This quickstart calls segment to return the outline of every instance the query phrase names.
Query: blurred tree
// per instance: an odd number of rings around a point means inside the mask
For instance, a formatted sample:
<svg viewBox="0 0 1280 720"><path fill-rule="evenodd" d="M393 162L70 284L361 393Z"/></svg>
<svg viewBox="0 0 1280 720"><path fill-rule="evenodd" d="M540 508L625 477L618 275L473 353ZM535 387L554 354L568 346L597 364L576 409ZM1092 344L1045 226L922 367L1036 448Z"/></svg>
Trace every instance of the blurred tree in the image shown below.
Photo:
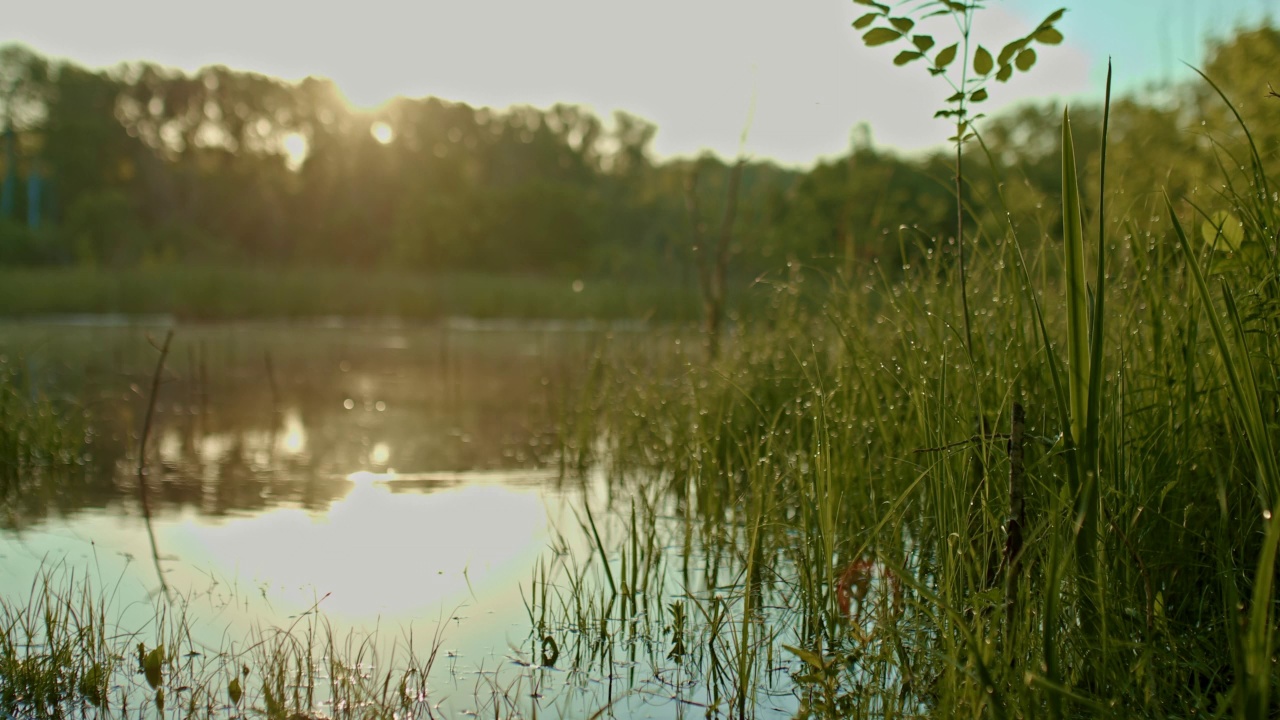
<svg viewBox="0 0 1280 720"><path fill-rule="evenodd" d="M39 128L45 120L51 79L51 64L26 46L10 44L0 47L0 114L5 126L10 126L20 132Z"/></svg>
<svg viewBox="0 0 1280 720"><path fill-rule="evenodd" d="M129 198L122 191L109 189L95 189L78 195L68 211L64 224L64 232L71 241L75 258L80 264L88 266L111 265L121 265L137 260L146 250L137 246L140 234Z"/></svg>
<svg viewBox="0 0 1280 720"><path fill-rule="evenodd" d="M715 360L719 353L721 331L725 313L727 276L732 250L743 168L746 161L741 155L729 171L718 229L711 229L701 208L699 182L703 167L713 160L705 154L692 165L686 177L685 194L691 240L691 251L694 257L703 304L703 322L709 358Z"/></svg>
<svg viewBox="0 0 1280 720"><path fill-rule="evenodd" d="M130 137L114 116L120 84L106 73L87 71L70 64L62 64L56 68L48 93L43 134L42 156L50 171L51 181L58 193L61 206L69 210L83 197L109 189L126 198L132 193L137 175L137 140Z"/></svg>
<svg viewBox="0 0 1280 720"><path fill-rule="evenodd" d="M1214 43L1209 50L1204 71L1207 77L1218 85L1237 110L1264 160L1273 168L1280 162L1280 128L1276 122L1280 99L1271 96L1271 92L1280 85L1280 31L1270 25L1239 32L1228 38ZM1242 152L1243 130L1231 115L1230 111L1210 88L1198 82L1194 91L1199 104L1199 109L1208 131L1227 143L1225 150Z"/></svg>
<svg viewBox="0 0 1280 720"><path fill-rule="evenodd" d="M929 251L933 240L954 232L954 196L948 185L951 173L940 155L913 162L863 146L856 146L845 158L819 163L778 200L773 242L795 260L835 259L847 278L852 273L852 264L876 257L900 256L904 264Z"/></svg>
<svg viewBox="0 0 1280 720"><path fill-rule="evenodd" d="M874 147L865 131L846 154L798 171L756 161L736 166L714 158L655 160L653 123L619 112L606 122L581 107L486 109L430 98L397 98L371 112L353 110L331 80L311 78L295 83L215 65L190 74L143 62L97 72L44 58L22 46L0 46L0 126L13 126L12 221L0 234L0 263L80 262L116 265L145 262L294 263L566 274L647 274L695 282L685 181L697 169L697 213L710 246L718 244L732 184L737 183L737 210L723 251L735 262L726 283L743 282L791 261L833 263L848 277L855 265L879 258L910 263L925 255L955 256L954 170L942 156L901 157ZM1120 99L1113 104L1108 182L1121 199L1116 217L1147 218L1161 190L1195 199L1209 212L1225 203L1206 180L1225 166L1247 165L1243 135L1226 106L1199 81L1142 100ZM996 241L1010 232L1057 238L1060 107L1041 103L1017 107L981 123L987 153L970 152L974 162L994 165L965 175L965 225ZM1280 99L1266 97L1280 54L1277 31L1263 26L1213 44L1205 71L1238 106L1267 164L1280 155L1280 132L1271 121ZM1096 196L1098 106L1074 106L1086 203ZM47 182L40 204L50 212L38 233L21 229L30 186L25 180L37 165Z"/></svg>
<svg viewBox="0 0 1280 720"><path fill-rule="evenodd" d="M19 198L24 178L40 178L36 166L40 146L39 129L45 118L49 80L49 63L24 46L9 45L0 48L0 158L3 162L3 170L0 176L0 218L11 220L21 216L19 201L28 199L26 216L38 221L40 214L38 189L34 198ZM27 187L39 188L38 184Z"/></svg>

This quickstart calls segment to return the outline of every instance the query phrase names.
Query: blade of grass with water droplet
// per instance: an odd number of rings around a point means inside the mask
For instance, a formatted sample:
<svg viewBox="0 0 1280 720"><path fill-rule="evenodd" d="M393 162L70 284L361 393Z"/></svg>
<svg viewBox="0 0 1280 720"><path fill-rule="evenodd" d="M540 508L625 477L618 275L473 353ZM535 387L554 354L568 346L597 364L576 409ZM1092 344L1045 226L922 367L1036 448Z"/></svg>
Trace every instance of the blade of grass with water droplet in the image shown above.
<svg viewBox="0 0 1280 720"><path fill-rule="evenodd" d="M1211 329L1222 360L1237 413L1246 433L1248 442L1254 454L1260 481L1260 497L1264 507L1270 509L1276 500L1277 478L1276 461L1272 451L1258 400L1256 386L1248 360L1248 351L1243 334L1244 330L1229 289L1224 285L1224 295L1227 299L1228 310L1232 313L1243 362L1249 378L1244 378L1215 307L1206 280L1170 200L1166 194L1165 201L1179 244L1185 256L1199 294L1206 307Z"/></svg>
<svg viewBox="0 0 1280 720"><path fill-rule="evenodd" d="M1235 352L1227 340L1223 324L1215 308L1206 280L1170 200L1166 194L1165 202L1179 243L1187 259L1187 263L1210 320L1210 325L1227 375L1236 413L1246 433L1246 439L1254 455L1259 481L1259 493L1264 513L1272 516L1280 509L1276 505L1276 462L1260 407L1243 325L1230 288L1223 282L1224 297L1237 339ZM1272 597L1277 551L1280 546L1280 522L1268 518L1266 532L1255 575L1249 621L1244 639L1244 714L1249 717L1264 717L1269 704L1271 677L1270 657L1274 634L1272 628ZM1240 355L1241 367L1237 367L1235 353Z"/></svg>
<svg viewBox="0 0 1280 720"><path fill-rule="evenodd" d="M1100 586L1097 569L1096 447L1088 439L1097 437L1097 404L1093 408L1094 414L1090 416L1091 360L1089 326L1089 295L1085 275L1083 227L1074 148L1068 112L1064 110L1062 126L1062 194L1068 336L1067 386L1070 408L1068 456L1076 455L1069 476L1074 479L1073 499L1076 504L1075 533L1076 558L1082 579L1080 612L1082 628L1087 637L1097 639L1100 635Z"/></svg>

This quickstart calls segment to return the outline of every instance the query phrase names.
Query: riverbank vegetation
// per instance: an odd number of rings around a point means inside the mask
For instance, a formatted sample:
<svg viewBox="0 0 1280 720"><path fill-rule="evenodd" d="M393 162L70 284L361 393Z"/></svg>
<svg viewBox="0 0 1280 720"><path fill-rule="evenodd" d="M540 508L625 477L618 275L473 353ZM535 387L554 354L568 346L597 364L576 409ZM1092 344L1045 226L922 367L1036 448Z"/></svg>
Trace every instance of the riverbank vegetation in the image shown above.
<svg viewBox="0 0 1280 720"><path fill-rule="evenodd" d="M945 195L904 191L903 204L941 202L938 212L915 215L894 204L895 186L867 168L923 168L864 148L794 179L774 220L751 230L788 238L772 255L794 261L761 273L769 304L728 333L714 360L678 331L605 341L563 415L562 482L581 489L580 531L594 549L588 557L552 549L529 577L525 599L531 631L518 658L532 679L554 672L601 690L600 716L632 696L709 716L886 717L1273 717L1277 707L1275 570L1280 538L1280 433L1280 136L1259 57L1280 57L1280 33L1260 28L1218 45L1200 83L1163 106L1122 99L1112 107L1032 108L979 125L959 199L968 245L961 267ZM309 695L274 705L272 692L312 688L312 644L254 664L255 708L274 718L313 708ZM641 183L616 197L664 202L653 190L682 171L645 160L642 134L584 176ZM1 613L16 649L95 614L45 610L72 605L34 592L27 607ZM106 664L134 656L118 650L64 664L53 650L82 644L47 642L62 671L37 685L92 704ZM235 660L203 682L193 716L242 707ZM387 671L365 708L431 715L401 675ZM133 680L155 706L168 676L150 670L184 656L143 642ZM490 136L556 148L554 126L513 111ZM392 163L369 128L387 122L396 138L409 132L376 113L354 122L360 159ZM524 685L487 706L497 716L524 714ZM39 654L0 654L0 678L18 677ZM882 190L881 199L863 205L857 182ZM301 176L327 146L314 139ZM405 227L360 216L362 229ZM53 619L53 632L28 624L36 613ZM46 707L34 693L13 707Z"/></svg>
<svg viewBox="0 0 1280 720"><path fill-rule="evenodd" d="M0 268L0 315L16 318L62 315L168 316L183 321L286 320L306 321L333 318L369 321L433 322L451 318L520 320L647 321L678 324L698 318L697 289L671 278L565 278L523 274L457 273L428 274L390 269L362 270L334 267L272 269L237 266L176 265L111 270L89 267ZM750 290L738 296L738 307L747 308L762 302Z"/></svg>
<svg viewBox="0 0 1280 720"><path fill-rule="evenodd" d="M1280 104L1259 81L1249 97L1233 98L1207 73L1204 90L1237 125L1230 133L1172 131L1184 151L1140 156L1113 134L1130 117L1073 110L1056 129L1027 139L1061 156L1057 196L1021 196L1031 185L1020 171L1006 176L988 139L970 151L993 185L970 201L977 223L966 265L957 268L933 236L912 234L892 263L870 264L845 281L821 266L779 276L774 310L712 367L689 362L685 349L624 363L601 377L579 423L604 433L605 443L578 443L578 467L605 467L618 529L597 542L602 562L558 561L534 579L548 587L530 617L544 641L596 672L617 672L636 657L632 645L659 646L644 660L658 668L646 689L732 715L766 714L779 695L796 695L801 717L1269 717L1275 713L1277 600L1274 590L1280 509L1276 467L1280 263L1275 138L1244 120L1247 107L1260 119ZM1125 181L1166 172L1155 158L1193 156L1201 143L1216 165L1135 194ZM815 303L801 289L812 282L832 285L831 295ZM705 560L692 566L661 551L674 546ZM961 295L958 272L968 272L969 301Z"/></svg>

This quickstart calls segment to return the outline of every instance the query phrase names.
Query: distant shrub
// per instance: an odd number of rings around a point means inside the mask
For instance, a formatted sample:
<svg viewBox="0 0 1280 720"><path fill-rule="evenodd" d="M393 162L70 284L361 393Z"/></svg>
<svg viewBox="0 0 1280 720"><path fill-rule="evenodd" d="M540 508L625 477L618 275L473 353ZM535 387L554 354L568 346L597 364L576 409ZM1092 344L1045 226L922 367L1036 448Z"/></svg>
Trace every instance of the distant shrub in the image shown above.
<svg viewBox="0 0 1280 720"><path fill-rule="evenodd" d="M71 260L71 256L58 233L52 229L33 230L25 225L6 219L0 219L0 265L21 266L35 266L68 264Z"/></svg>

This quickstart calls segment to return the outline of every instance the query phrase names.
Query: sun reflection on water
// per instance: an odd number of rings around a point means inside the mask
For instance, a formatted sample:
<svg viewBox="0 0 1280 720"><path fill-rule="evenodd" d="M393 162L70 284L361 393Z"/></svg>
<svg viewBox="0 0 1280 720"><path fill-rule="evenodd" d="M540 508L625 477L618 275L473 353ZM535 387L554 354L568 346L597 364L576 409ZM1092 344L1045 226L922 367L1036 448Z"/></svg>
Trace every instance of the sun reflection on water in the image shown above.
<svg viewBox="0 0 1280 720"><path fill-rule="evenodd" d="M277 445L279 451L288 456L298 456L305 452L307 445L307 433L297 408L291 408L284 413L282 432Z"/></svg>
<svg viewBox="0 0 1280 720"><path fill-rule="evenodd" d="M376 442L369 453L369 460L372 465L377 466L386 466L390 459L390 446L385 442Z"/></svg>
<svg viewBox="0 0 1280 720"><path fill-rule="evenodd" d="M190 623L188 640L200 649L242 649L258 629L303 627L314 617L341 642L376 634L379 653L404 643L407 631L430 634L441 622L452 680L469 697L472 678L510 663L508 656L530 635L529 617L521 595L549 547L568 555L591 551L588 535L553 530L573 527L573 491L559 489L548 428L548 380L583 357L586 339L521 329L305 327L269 326L190 328L178 341L188 343L188 367L179 363L157 407L148 477L157 560L137 506L134 461L127 453L137 416L125 413L105 437L120 437L123 449L108 467L119 471L80 497L69 487L70 504L23 520L23 533L0 531L0 593L22 597L48 567L111 589L112 615L126 632L151 631L164 603L173 601ZM115 394L120 371L149 377L155 358L133 329L120 331L115 371L100 381ZM268 350L276 373L271 394L264 393L263 356ZM98 329L77 340L98 361ZM56 358L73 357L59 329ZM511 357L531 354L541 352L539 361L512 365ZM159 591L158 567L174 596L170 601Z"/></svg>
<svg viewBox="0 0 1280 720"><path fill-rule="evenodd" d="M494 484L467 484L426 493L392 493L395 473L358 472L350 475L351 491L322 514L286 507L219 525L191 525L192 541L207 550L211 563L232 574L271 584L273 598L302 610L327 593L323 608L327 616L354 622L433 615L439 608L465 602L471 594L503 594L499 590L524 580L523 574L547 544L546 514L537 491Z"/></svg>

